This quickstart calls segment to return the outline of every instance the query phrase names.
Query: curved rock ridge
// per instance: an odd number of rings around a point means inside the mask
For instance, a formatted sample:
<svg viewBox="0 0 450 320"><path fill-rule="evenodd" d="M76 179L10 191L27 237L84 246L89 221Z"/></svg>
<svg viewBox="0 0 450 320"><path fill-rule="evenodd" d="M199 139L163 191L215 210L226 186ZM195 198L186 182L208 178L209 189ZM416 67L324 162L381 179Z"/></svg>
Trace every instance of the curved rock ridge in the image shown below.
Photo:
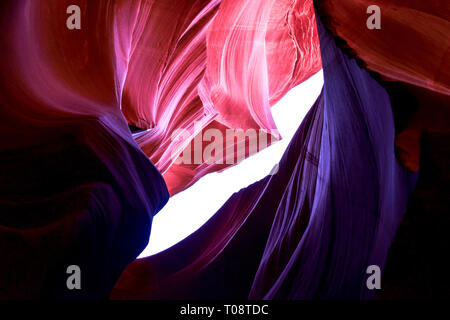
<svg viewBox="0 0 450 320"><path fill-rule="evenodd" d="M0 110L1 190L0 255L2 262L0 296L12 298L55 297L60 298L88 298L106 297L123 268L136 257L148 241L152 217L165 203L170 195L185 189L206 173L224 169L236 162L219 164L201 159L199 163L175 164L176 157L204 130L213 129L221 131L254 129L269 136L268 144L279 138L269 108L291 88L321 69L317 35L311 1L240 1L98 0L65 0L25 1L5 0L0 5L1 30L0 77L2 106ZM73 264L79 265L84 275L83 293L66 289L66 268ZM81 28L73 30L66 27L67 7L75 5L81 9ZM231 148L233 160L244 135L223 148ZM180 128L185 135L183 142L175 141L174 136ZM203 141L200 145L200 155L209 144ZM138 131L132 135L129 126Z"/></svg>
<svg viewBox="0 0 450 320"><path fill-rule="evenodd" d="M122 115L116 94L109 27L101 23L108 15L99 20L93 19L100 13L108 12L104 2L84 2L95 23L87 23L80 33L67 33L65 15L58 14L63 3L59 1L3 1L1 8L1 30L5 32L0 39L2 49L0 55L1 106L0 145L0 261L0 298L52 298L63 299L92 298L106 298L123 269L141 252L148 240L152 217L162 208L169 198L168 190L161 174L136 144ZM78 266L82 273L82 291L70 290L66 287L67 271L72 264ZM91 33L100 41L86 41Z"/></svg>
<svg viewBox="0 0 450 320"><path fill-rule="evenodd" d="M208 144L204 143L199 147L200 161L194 161L194 155L189 154L190 163L173 163L179 154L193 152L195 137L200 140L203 132L220 130L224 137L227 129L244 130L252 129L269 134L268 144L280 138L270 112L270 106L279 100L288 90L311 76L321 68L320 55L312 1L273 1L228 0L224 1L187 1L181 2L159 1L143 1L138 11L136 24L145 23L145 32L133 34L127 74L123 90L122 110L129 123L148 131L137 135L136 139L142 149L163 174L171 194L181 191L209 172L221 170L236 163L227 163L225 151L221 162L210 163L202 156ZM243 142L242 138L236 138L233 148ZM178 22L167 25L167 20Z"/></svg>
<svg viewBox="0 0 450 320"><path fill-rule="evenodd" d="M450 28L450 8L446 0L419 1L410 1L394 0L390 1L350 0L317 0L318 13L329 30L339 41L339 45L382 82L391 94L397 134L395 144L397 157L405 167L412 171L419 170L421 136L430 131L448 131L448 124L450 120L450 39L448 35ZM373 5L378 6L380 14L380 29L369 30L365 25L370 15L366 11Z"/></svg>
<svg viewBox="0 0 450 320"><path fill-rule="evenodd" d="M448 95L450 94L450 39L446 36L450 27L450 9L446 0L419 1L410 1L394 0L390 1L350 0L316 0L318 10L328 29L337 37L344 41L348 49L362 61L367 69L378 73L386 79L400 81ZM366 14L370 5L377 5L380 10L380 28L369 31L366 25L370 14Z"/></svg>
<svg viewBox="0 0 450 320"><path fill-rule="evenodd" d="M317 33L311 1L222 1L215 0L177 1L155 0L137 1L79 1L82 25L80 30L66 29L66 9L72 2L48 0L39 3L28 1L4 1L5 28L12 36L4 39L10 51L5 72L13 75L17 80L8 79L12 83L23 83L23 91L35 95L43 102L40 106L23 103L21 113L34 112L45 121L66 117L92 115L98 117L109 111L118 115L120 108L129 125L145 130L134 136L140 147L163 174L170 193L174 194L186 188L206 173L224 169L233 163L207 163L206 159L189 163L174 163L184 149L202 130L219 129L246 130L250 128L269 134L269 143L280 138L270 112L270 107L290 89L321 69ZM233 146L239 145L243 138L238 138ZM206 143L198 151L203 154ZM180 139L180 128L185 135ZM11 22L7 17L16 17Z"/></svg>
<svg viewBox="0 0 450 320"><path fill-rule="evenodd" d="M384 267L389 249L407 206L409 197L418 177L398 164L394 151L395 130L389 93L361 67L344 53L318 19L324 77L324 87L322 93L302 123L281 161L278 172L234 194L208 222L193 234L173 247L153 256L136 260L127 267L112 292L112 299L370 299L376 293L367 286L367 270L369 266Z"/></svg>

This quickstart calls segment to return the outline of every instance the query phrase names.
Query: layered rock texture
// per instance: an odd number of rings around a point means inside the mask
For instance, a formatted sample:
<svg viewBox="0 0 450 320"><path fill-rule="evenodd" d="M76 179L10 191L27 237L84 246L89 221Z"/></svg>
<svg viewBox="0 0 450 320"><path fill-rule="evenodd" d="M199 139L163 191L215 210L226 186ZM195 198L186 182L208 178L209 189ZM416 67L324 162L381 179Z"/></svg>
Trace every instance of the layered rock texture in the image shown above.
<svg viewBox="0 0 450 320"><path fill-rule="evenodd" d="M370 299L376 294L366 286L366 266L377 265L386 270L381 298L448 295L448 285L426 276L423 270L440 270L440 253L446 240L443 226L448 225L448 175L450 106L449 43L450 10L447 1L285 0L145 0L141 1L123 0L3 0L0 5L0 191L0 298L103 298L128 299L193 298L308 299ZM297 131L281 161L279 171L236 193L203 227L177 245L157 255L135 261L147 243L153 217L173 195L184 190L208 173L225 170L236 163L214 163L202 157L185 164L176 160L190 151L204 130L255 130L266 133L274 141L284 138L279 135L269 109L291 89L323 68L325 88ZM82 290L68 290L66 269L75 264L82 270ZM76 4L81 10L81 29L66 28L66 8ZM371 4L380 6L381 29L367 29L367 9ZM399 273L406 261L417 261L420 266L401 277ZM437 241L426 240L437 248L428 252L421 244L422 231ZM233 158L245 136L231 142ZM201 155L209 144L200 142Z"/></svg>

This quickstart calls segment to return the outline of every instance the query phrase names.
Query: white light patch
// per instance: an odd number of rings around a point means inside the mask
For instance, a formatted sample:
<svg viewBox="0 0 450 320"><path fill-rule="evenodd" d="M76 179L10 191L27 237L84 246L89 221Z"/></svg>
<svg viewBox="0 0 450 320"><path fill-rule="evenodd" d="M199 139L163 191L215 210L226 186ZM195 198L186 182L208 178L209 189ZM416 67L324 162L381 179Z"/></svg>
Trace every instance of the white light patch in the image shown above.
<svg viewBox="0 0 450 320"><path fill-rule="evenodd" d="M189 188L171 197L165 207L154 217L149 244L138 258L149 256L162 251L176 244L197 230L215 214L231 196L234 193L267 176L279 162L286 149L305 116L319 95L323 85L323 73L320 71L306 81L291 90L275 105L271 108L272 116L281 135L282 140L257 153L238 164L220 173L212 173L203 177Z"/></svg>

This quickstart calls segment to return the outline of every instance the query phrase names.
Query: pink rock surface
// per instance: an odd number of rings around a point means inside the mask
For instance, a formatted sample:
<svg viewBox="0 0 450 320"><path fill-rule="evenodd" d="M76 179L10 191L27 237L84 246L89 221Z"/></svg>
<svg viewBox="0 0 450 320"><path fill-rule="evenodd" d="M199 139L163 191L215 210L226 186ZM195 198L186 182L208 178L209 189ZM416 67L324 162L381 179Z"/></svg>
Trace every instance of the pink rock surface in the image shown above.
<svg viewBox="0 0 450 320"><path fill-rule="evenodd" d="M20 89L31 100L22 104L21 116L25 118L29 112L44 122L56 123L65 117L102 117L110 112L120 118L123 114L129 124L146 130L135 139L141 148L163 174L171 194L181 191L208 172L225 169L228 165L211 164L179 165L173 163L180 143L173 138L174 130L185 129L190 133L184 147L204 128L265 130L279 139L269 108L290 89L321 69L318 40L313 11L312 1L269 1L231 0L164 1L160 0L134 1L61 1L49 0L41 3L26 1L5 3L8 13L14 12L16 17L5 29L11 36L1 40L10 53L7 62L10 73L2 82L21 83ZM66 29L67 7L73 4L79 5L82 12L82 26L80 30Z"/></svg>

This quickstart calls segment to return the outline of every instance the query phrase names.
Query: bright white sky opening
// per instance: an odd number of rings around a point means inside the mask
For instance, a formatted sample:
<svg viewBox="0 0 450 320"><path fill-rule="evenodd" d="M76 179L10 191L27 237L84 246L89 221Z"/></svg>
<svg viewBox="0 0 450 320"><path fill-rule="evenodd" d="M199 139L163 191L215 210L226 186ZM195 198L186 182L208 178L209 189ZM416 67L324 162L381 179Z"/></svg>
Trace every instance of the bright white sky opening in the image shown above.
<svg viewBox="0 0 450 320"><path fill-rule="evenodd" d="M281 158L296 131L307 113L319 95L323 85L323 75L322 70L306 81L291 90L275 105L271 109L274 120L281 135L282 140L246 159L237 165L226 170L221 173L212 173L203 177L191 187L170 198L165 207L154 217L148 245L138 258L149 256L162 251L176 244L197 230L215 214L230 197L234 193L263 178L268 175Z"/></svg>

